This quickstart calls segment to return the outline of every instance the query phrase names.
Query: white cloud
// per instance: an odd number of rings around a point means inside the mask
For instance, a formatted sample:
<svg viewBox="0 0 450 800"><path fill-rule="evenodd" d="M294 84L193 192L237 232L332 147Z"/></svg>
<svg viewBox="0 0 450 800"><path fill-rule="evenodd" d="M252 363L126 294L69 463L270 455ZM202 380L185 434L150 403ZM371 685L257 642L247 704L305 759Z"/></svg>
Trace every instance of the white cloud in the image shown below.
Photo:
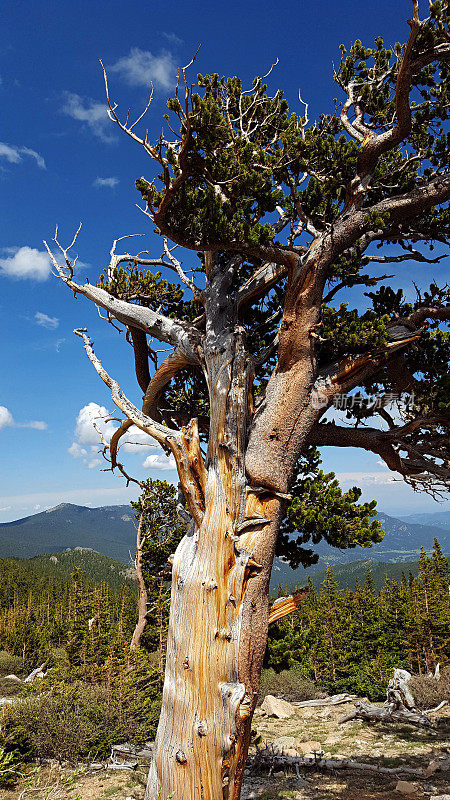
<svg viewBox="0 0 450 800"><path fill-rule="evenodd" d="M34 150L26 147L21 148L22 153L31 157L35 159L38 167L42 169L46 169L46 165L44 159L40 154Z"/></svg>
<svg viewBox="0 0 450 800"><path fill-rule="evenodd" d="M172 55L169 51L163 50L158 56L154 56L150 51L144 51L137 47L133 47L130 51L129 55L121 58L110 68L110 71L119 73L124 80L130 85L135 86L148 86L153 83L165 89L173 87L175 82L176 70L176 64Z"/></svg>
<svg viewBox="0 0 450 800"><path fill-rule="evenodd" d="M4 427L29 428L39 430L46 430L48 426L46 422L42 421L16 422L13 417L10 411L4 406L0 406L0 429Z"/></svg>
<svg viewBox="0 0 450 800"><path fill-rule="evenodd" d="M91 402L79 410L74 433L74 440L68 451L75 458L82 458L84 463L90 468L97 466L101 463L97 457L101 442L100 434L108 445L113 434L118 428L117 422L110 420L110 412L104 406ZM152 442L149 436L133 425L121 441L120 448L129 453L140 452L142 446L153 447Z"/></svg>
<svg viewBox="0 0 450 800"><path fill-rule="evenodd" d="M0 406L0 429L7 426L13 426L14 422L12 415L8 409L4 406Z"/></svg>
<svg viewBox="0 0 450 800"><path fill-rule="evenodd" d="M97 467L102 464L102 460L98 458L96 458L89 460L87 463L88 469L93 469Z"/></svg>
<svg viewBox="0 0 450 800"><path fill-rule="evenodd" d="M117 424L110 420L110 412L104 407L94 402L90 402L80 410L77 417L74 435L74 441L80 445L93 446L97 449L100 444L99 432L108 443L112 435L117 428Z"/></svg>
<svg viewBox="0 0 450 800"><path fill-rule="evenodd" d="M162 451L161 454L157 453L149 455L143 463L144 467L151 470L155 469L165 471L172 470L176 470L176 464L173 455L167 456Z"/></svg>
<svg viewBox="0 0 450 800"><path fill-rule="evenodd" d="M110 413L107 408L94 402L91 402L81 408L77 416L74 434L74 440L68 450L72 457L81 459L88 468L92 469L103 463L98 457L101 446L100 433L106 443L109 443L113 434L119 427L116 421L110 420ZM155 451L145 459L144 466L148 468L166 470L175 468L175 463L172 457L168 459L160 448L150 436L135 426L132 426L120 441L118 450L131 454L141 453L144 447L146 453L150 450Z"/></svg>
<svg viewBox="0 0 450 800"><path fill-rule="evenodd" d="M399 481L399 473L387 471L380 472L350 472L336 473L336 477L342 485L354 485L377 486L390 484Z"/></svg>
<svg viewBox="0 0 450 800"><path fill-rule="evenodd" d="M9 510L13 507L11 505L7 505L7 506L0 507L0 512L4 512Z"/></svg>
<svg viewBox="0 0 450 800"><path fill-rule="evenodd" d="M20 154L20 150L18 147L9 145L5 143L0 142L0 157L6 158L9 163L19 163L22 159Z"/></svg>
<svg viewBox="0 0 450 800"><path fill-rule="evenodd" d="M36 312L35 317L36 324L37 324L47 329L51 330L55 330L59 325L59 319L55 317L51 317L46 314L42 312Z"/></svg>
<svg viewBox="0 0 450 800"><path fill-rule="evenodd" d="M105 187L110 188L115 188L119 183L119 179L116 177L107 177L103 178L98 176L93 182L93 186L97 188L101 188Z"/></svg>
<svg viewBox="0 0 450 800"><path fill-rule="evenodd" d="M49 277L51 266L50 259L48 253L26 246L18 248L7 248L6 252L13 253L5 258L0 258L0 274L17 279L33 279L39 281L44 281Z"/></svg>
<svg viewBox="0 0 450 800"><path fill-rule="evenodd" d="M172 32L163 32L162 35L168 42L172 44L177 46L182 44L183 40L174 33Z"/></svg>
<svg viewBox="0 0 450 800"><path fill-rule="evenodd" d="M65 103L61 110L65 114L78 121L85 123L94 135L106 142L110 142L114 141L114 137L106 132L111 123L107 114L107 108L105 103L99 103L87 98L86 99L75 93L66 92L64 95L65 99Z"/></svg>
<svg viewBox="0 0 450 800"><path fill-rule="evenodd" d="M135 453L142 452L142 447L160 448L154 442L146 433L135 426L132 426L129 430L121 443L121 448L128 453Z"/></svg>
<svg viewBox="0 0 450 800"><path fill-rule="evenodd" d="M0 158L4 158L11 164L20 164L23 160L23 154L33 158L36 162L37 166L42 169L46 169L45 159L36 151L27 147L21 147L0 142Z"/></svg>
<svg viewBox="0 0 450 800"><path fill-rule="evenodd" d="M29 421L31 422L18 423L14 423L15 427L28 428L39 430L46 430L48 426L46 422L42 421Z"/></svg>
<svg viewBox="0 0 450 800"><path fill-rule="evenodd" d="M69 454L73 456L75 458L79 458L87 455L87 450L81 446L78 442L74 441L70 447L68 449Z"/></svg>

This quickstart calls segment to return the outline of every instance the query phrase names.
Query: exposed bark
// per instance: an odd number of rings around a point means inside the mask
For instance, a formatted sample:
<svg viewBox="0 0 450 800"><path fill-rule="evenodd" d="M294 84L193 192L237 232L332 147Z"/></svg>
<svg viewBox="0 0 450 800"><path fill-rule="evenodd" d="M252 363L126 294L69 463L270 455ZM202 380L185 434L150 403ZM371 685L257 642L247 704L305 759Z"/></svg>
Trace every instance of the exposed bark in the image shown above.
<svg viewBox="0 0 450 800"><path fill-rule="evenodd" d="M150 376L148 358L147 338L145 332L136 328L130 327L129 329L133 347L135 362L135 371L137 380L141 390L145 393L150 382Z"/></svg>
<svg viewBox="0 0 450 800"><path fill-rule="evenodd" d="M300 604L308 595L309 591L309 587L303 587L302 589L287 597L278 598L272 605L269 612L268 625L290 614L294 613L297 608Z"/></svg>
<svg viewBox="0 0 450 800"><path fill-rule="evenodd" d="M257 697L268 627L268 587L281 515L282 501L271 493L255 491L247 483L244 463L250 382L252 370L237 320L237 310L224 301L228 278L213 266L210 277L211 289L207 310L207 324L204 351L211 406L211 426L206 471L199 448L190 447L189 461L194 479L202 487L197 496L198 512L195 526L179 545L174 557L171 604L162 710L146 794L147 800L156 800L161 785L165 793L191 800L222 797L238 800L251 732L251 721ZM185 495L188 489L180 475Z"/></svg>

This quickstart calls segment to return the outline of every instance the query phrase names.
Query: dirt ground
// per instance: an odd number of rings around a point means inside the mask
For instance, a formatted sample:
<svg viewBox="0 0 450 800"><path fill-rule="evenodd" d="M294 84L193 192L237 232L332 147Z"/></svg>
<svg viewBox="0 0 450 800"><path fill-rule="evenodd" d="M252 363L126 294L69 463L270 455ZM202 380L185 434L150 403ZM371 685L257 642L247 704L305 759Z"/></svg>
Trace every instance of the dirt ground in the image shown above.
<svg viewBox="0 0 450 800"><path fill-rule="evenodd" d="M294 736L298 741L319 741L326 757L348 757L358 761L398 769L397 775L378 774L356 770L328 771L301 769L298 776L287 771L276 771L270 776L248 770L241 800L394 800L403 796L395 791L397 780L402 779L416 783L415 794L408 795L412 800L450 793L450 772L439 771L429 777L412 777L401 773L401 766L424 770L432 760L440 756L450 756L450 711L448 707L433 715L438 725L431 731L396 725L371 725L356 720L338 727L338 719L353 710L352 704L333 707L302 709L291 719L283 721L262 716L258 709L254 721L254 730L261 739L259 746L269 745L279 736ZM0 790L0 800L119 800L142 800L145 787L147 767L143 766L134 771L120 771L104 770L88 775L83 767L77 770L33 765L14 791Z"/></svg>

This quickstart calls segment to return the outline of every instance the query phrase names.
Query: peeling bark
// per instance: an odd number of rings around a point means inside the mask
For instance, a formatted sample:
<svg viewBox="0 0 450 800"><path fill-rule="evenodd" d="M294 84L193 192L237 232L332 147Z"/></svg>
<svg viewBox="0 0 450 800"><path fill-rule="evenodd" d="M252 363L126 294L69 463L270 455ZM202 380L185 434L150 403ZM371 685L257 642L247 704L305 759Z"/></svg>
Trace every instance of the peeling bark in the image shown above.
<svg viewBox="0 0 450 800"><path fill-rule="evenodd" d="M194 523L178 547L173 562L171 603L162 709L145 799L157 800L161 785L165 796L173 794L179 800L238 800L250 740L252 716L256 703L267 637L269 580L284 501L268 490L260 491L248 486L244 460L246 449L250 382L253 372L252 361L246 352L242 331L237 322L237 310L223 300L227 278L212 266L210 276L212 290L207 309L207 325L204 349L207 380L211 406L211 425L206 463L201 452L195 423L183 430L184 468L178 472Z"/></svg>

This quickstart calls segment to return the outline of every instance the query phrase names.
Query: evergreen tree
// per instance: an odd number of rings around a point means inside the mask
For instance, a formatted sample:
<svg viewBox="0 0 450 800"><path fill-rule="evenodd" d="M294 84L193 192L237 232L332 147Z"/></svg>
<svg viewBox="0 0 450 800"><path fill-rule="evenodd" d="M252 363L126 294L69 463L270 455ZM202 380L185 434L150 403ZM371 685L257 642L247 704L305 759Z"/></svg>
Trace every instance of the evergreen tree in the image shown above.
<svg viewBox="0 0 450 800"><path fill-rule="evenodd" d="M419 560L419 579L403 577L400 582L386 578L384 586L377 592L369 570L362 585L357 581L354 591L348 588L344 591L337 584L332 567L328 564L319 593L309 578L309 596L288 619L277 621L270 629L265 665L278 671L294 665L320 685L334 691L348 691L377 700L383 698L394 668L401 667L420 674L435 668L437 661L444 665L450 662L450 607L448 587L449 562L443 555L439 543L435 542L431 556L422 551Z"/></svg>
<svg viewBox="0 0 450 800"><path fill-rule="evenodd" d="M168 562L186 531L186 525L181 518L178 503L177 491L173 485L168 482L149 478L142 485L143 491L138 501L132 504L136 512L136 519L139 519L139 547L136 563L140 578L145 586L145 596L139 621L132 641L136 643L136 630L139 630L138 644L142 643L148 651L158 651L161 670L163 666L168 618L170 590Z"/></svg>
<svg viewBox="0 0 450 800"><path fill-rule="evenodd" d="M237 78L198 74L196 90L182 69L174 98L168 99L169 120L155 143L128 120L122 122L107 90L110 116L149 156L154 173L135 181L149 219L164 238L163 258L112 251L111 261L98 286L77 283L67 247L62 266L48 247L53 266L68 288L94 302L127 328L134 352L137 379L144 395L142 410L134 405L100 363L86 330L78 330L91 361L126 418L111 441L111 464L126 472L117 459L118 441L134 423L174 455L191 523L175 554L165 684L161 718L146 798L176 794L209 800L227 793L238 799L266 643L269 578L277 541L298 464L312 446L360 447L373 452L415 488L439 493L448 483L449 335L439 327L450 318L448 286L419 286L414 303L385 285L376 265L411 260L437 264L428 245L444 241L449 227L450 177L448 171L448 58L447 1L436 0L423 21L415 2L407 42L388 49L380 36L368 48L358 39L343 55L336 77L343 103L311 125L306 115L290 112L281 90L271 96L261 77L248 92ZM338 530L345 540L378 537L369 521L355 517L356 531L344 525ZM333 404L346 412L348 425L327 423L322 417ZM162 363L148 345L147 335L174 348ZM342 290L376 288L359 296L359 310L349 308ZM159 266L177 275L175 285L150 269ZM318 513L316 522L320 536L326 533ZM149 356L154 354L155 374L150 376ZM199 254L184 268L190 252ZM200 697L199 710L190 700Z"/></svg>

